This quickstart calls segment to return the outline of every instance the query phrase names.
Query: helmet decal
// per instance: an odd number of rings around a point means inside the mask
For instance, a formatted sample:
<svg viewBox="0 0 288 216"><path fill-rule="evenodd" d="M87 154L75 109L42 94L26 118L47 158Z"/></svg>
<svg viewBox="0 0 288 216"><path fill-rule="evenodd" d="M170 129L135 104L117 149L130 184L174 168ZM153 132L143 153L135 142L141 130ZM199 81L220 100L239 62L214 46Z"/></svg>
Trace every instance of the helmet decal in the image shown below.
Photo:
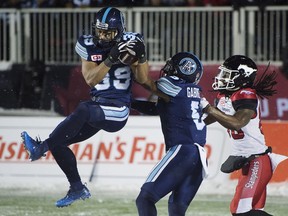
<svg viewBox="0 0 288 216"><path fill-rule="evenodd" d="M243 70L245 74L244 73L245 77L246 77L250 76L253 72L257 71L257 70L253 68L248 66L249 65L240 64L238 68L236 69L240 71L241 70Z"/></svg>
<svg viewBox="0 0 288 216"><path fill-rule="evenodd" d="M169 76L175 76L190 83L198 84L202 76L203 72L203 68L202 64L196 55L193 54L189 52L180 52L176 54L172 57L173 58L167 60L165 66L160 70L164 73Z"/></svg>
<svg viewBox="0 0 288 216"><path fill-rule="evenodd" d="M181 72L182 73L186 75L190 75L194 73L195 72L197 68L197 64L196 63L193 59L189 58L183 58L179 63L179 68Z"/></svg>

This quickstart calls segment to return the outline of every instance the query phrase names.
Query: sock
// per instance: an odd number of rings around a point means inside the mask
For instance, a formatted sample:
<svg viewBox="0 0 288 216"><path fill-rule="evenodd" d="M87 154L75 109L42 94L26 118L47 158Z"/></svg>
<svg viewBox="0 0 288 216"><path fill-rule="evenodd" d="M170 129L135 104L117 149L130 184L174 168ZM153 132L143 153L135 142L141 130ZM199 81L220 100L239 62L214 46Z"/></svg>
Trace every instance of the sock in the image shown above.
<svg viewBox="0 0 288 216"><path fill-rule="evenodd" d="M82 190L83 189L83 185L81 181L76 181L78 182L74 182L72 183L71 181L70 185L72 190L77 190L75 191Z"/></svg>

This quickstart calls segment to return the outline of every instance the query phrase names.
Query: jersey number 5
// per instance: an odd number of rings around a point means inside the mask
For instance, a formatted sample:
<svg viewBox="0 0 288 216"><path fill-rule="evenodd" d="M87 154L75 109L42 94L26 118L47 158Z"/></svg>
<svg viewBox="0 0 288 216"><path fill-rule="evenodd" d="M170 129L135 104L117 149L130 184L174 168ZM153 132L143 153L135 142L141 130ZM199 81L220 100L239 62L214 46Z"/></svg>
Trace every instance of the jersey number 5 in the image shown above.
<svg viewBox="0 0 288 216"><path fill-rule="evenodd" d="M199 110L201 110L199 106L200 102L196 101L192 101L191 104L191 106L192 116L191 116L196 126L197 130L201 130L205 127L205 123L203 121L201 117L201 113L199 113Z"/></svg>

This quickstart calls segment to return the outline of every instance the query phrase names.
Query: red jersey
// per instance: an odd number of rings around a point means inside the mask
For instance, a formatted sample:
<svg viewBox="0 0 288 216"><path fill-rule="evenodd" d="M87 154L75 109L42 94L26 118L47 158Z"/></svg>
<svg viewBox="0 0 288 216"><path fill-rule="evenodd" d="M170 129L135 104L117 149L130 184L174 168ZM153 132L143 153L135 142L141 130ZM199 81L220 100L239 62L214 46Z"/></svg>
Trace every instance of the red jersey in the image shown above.
<svg viewBox="0 0 288 216"><path fill-rule="evenodd" d="M247 157L253 154L263 153L267 148L262 130L260 115L260 102L255 89L248 88L244 88L237 91L228 97L222 94L218 94L217 98L218 100L217 108L223 112L228 115L234 115L237 110L244 109L251 109L255 111L254 115L246 126L237 131L233 130L228 130L229 135L232 142L232 150L231 155L239 156L243 156Z"/></svg>

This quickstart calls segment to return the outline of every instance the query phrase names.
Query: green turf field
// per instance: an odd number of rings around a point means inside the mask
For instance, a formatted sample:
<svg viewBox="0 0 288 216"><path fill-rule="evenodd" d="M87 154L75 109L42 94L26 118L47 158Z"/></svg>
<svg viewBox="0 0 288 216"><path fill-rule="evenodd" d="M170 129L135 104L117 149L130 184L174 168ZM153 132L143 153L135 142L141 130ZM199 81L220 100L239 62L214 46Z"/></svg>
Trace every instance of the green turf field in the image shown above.
<svg viewBox="0 0 288 216"><path fill-rule="evenodd" d="M137 195L137 192L131 192L106 190L91 190L92 198L84 201L78 201L68 207L62 208L58 208L54 207L54 202L65 195L65 192L63 188L55 189L51 191L47 190L32 189L28 188L0 188L0 216L84 216L137 216L137 212L135 204L135 199ZM229 216L229 202L232 196L224 195L198 195L190 206L186 216ZM267 202L266 211L276 216L288 216L288 207L286 197L281 197L269 196ZM167 197L157 204L159 216L167 216Z"/></svg>

